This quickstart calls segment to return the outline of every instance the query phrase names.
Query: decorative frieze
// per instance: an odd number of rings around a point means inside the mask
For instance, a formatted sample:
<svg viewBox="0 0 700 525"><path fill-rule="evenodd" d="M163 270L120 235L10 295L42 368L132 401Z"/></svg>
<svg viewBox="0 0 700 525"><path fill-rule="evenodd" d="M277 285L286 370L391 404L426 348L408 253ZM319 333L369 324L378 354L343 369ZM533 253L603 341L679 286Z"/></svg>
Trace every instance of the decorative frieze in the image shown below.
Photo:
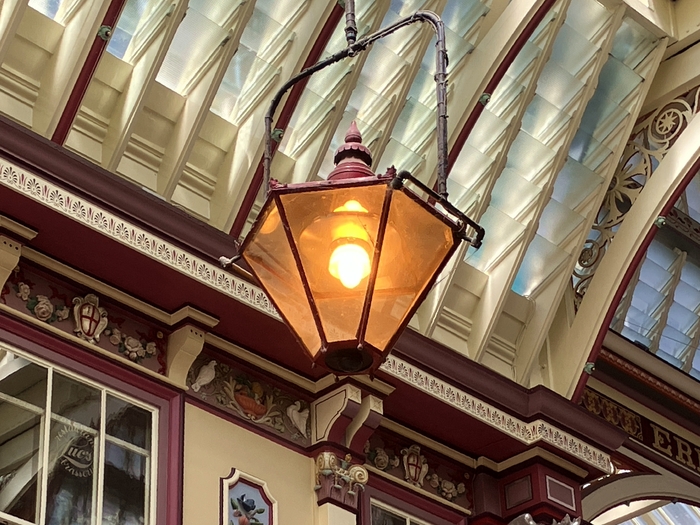
<svg viewBox="0 0 700 525"><path fill-rule="evenodd" d="M0 185L7 187L64 215L181 273L275 318L280 318L267 297L261 289L220 268L217 264L208 262L182 249L98 206L3 159L0 159Z"/></svg>
<svg viewBox="0 0 700 525"><path fill-rule="evenodd" d="M69 283L60 281L27 263L23 263L15 268L0 292L0 303L25 314L28 312L40 322L53 325L58 329L109 352L122 355L129 360L160 374L164 374L166 370L166 342L163 330L145 322L142 318L137 318L115 305L102 306L100 297L93 293L86 293Z"/></svg>
<svg viewBox="0 0 700 525"><path fill-rule="evenodd" d="M389 355L380 369L406 383L483 422L528 445L543 441L605 472L612 473L612 466L610 456L589 444L543 420L525 422L471 395L449 383L430 374L412 365L393 355Z"/></svg>
<svg viewBox="0 0 700 525"><path fill-rule="evenodd" d="M365 445L366 464L388 477L400 480L423 494L427 493L460 507L467 512L471 511L473 504L473 491L472 482L474 471L423 446L409 441L405 437L380 427Z"/></svg>
<svg viewBox="0 0 700 525"><path fill-rule="evenodd" d="M310 445L309 404L253 375L244 371L234 364L221 362L221 358L212 356L206 350L199 355L190 369L187 380L191 395L205 403L236 417L271 431L277 435L303 446Z"/></svg>
<svg viewBox="0 0 700 525"><path fill-rule="evenodd" d="M630 436L670 460L686 468L700 476L700 443L691 442L665 428L665 426L633 412L620 404L589 388L585 388L581 403L586 409L627 432ZM621 474L630 467L623 466L623 470L615 469Z"/></svg>

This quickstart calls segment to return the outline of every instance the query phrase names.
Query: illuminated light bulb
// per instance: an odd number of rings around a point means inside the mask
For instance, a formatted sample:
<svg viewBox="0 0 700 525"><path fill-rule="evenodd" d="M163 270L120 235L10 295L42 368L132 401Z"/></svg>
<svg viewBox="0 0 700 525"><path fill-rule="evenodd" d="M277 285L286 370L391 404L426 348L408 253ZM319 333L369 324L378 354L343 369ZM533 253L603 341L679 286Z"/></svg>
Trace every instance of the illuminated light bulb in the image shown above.
<svg viewBox="0 0 700 525"><path fill-rule="evenodd" d="M329 263L329 271L332 276L340 280L341 284L348 289L352 289L358 286L361 281L370 274L370 259L365 249L358 245L351 243L347 243L336 247L331 255Z"/></svg>
<svg viewBox="0 0 700 525"><path fill-rule="evenodd" d="M336 226L333 231L333 240L339 243L332 252L329 262L329 271L332 276L340 280L341 284L348 289L354 289L370 272L370 258L368 252L361 244L367 244L369 238L365 230L355 217L360 214L367 214L368 210L355 200L349 200L342 206L334 209L334 213L344 213L350 216L349 220Z"/></svg>

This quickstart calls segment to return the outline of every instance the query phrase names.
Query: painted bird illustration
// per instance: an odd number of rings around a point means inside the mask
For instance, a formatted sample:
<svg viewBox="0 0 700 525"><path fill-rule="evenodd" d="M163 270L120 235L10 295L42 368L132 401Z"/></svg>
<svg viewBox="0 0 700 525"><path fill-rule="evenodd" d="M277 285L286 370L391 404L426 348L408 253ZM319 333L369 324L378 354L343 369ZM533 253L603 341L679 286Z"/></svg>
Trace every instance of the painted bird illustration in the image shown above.
<svg viewBox="0 0 700 525"><path fill-rule="evenodd" d="M203 387L210 383L215 377L215 370L217 363L214 359L201 368L195 381L191 386L192 390L195 392L197 392Z"/></svg>
<svg viewBox="0 0 700 525"><path fill-rule="evenodd" d="M252 498L246 499L246 495L244 494L240 497L235 499L231 499L231 503L235 510L234 511L233 516L238 518L238 525L262 525L262 523L257 519L256 514L262 514L266 510L262 508L256 509L256 503Z"/></svg>
<svg viewBox="0 0 700 525"><path fill-rule="evenodd" d="M301 401L295 401L294 403L288 406L286 412L289 418L304 437L308 437L307 434L307 423L309 415L309 409L301 410Z"/></svg>

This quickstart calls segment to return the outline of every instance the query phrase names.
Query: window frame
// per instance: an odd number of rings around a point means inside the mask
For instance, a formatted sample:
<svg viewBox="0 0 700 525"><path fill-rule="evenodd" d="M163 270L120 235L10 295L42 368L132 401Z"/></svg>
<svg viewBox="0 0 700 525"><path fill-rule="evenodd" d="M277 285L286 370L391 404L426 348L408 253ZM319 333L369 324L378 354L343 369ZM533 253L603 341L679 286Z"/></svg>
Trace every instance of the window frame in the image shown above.
<svg viewBox="0 0 700 525"><path fill-rule="evenodd" d="M372 525L371 516L371 507L373 502L389 511L405 514L407 518L417 520L416 525L467 525L467 517L431 499L423 497L415 492L397 485L375 474L370 477L369 484L365 487L360 504L360 514L358 523L362 525Z"/></svg>
<svg viewBox="0 0 700 525"><path fill-rule="evenodd" d="M88 383L96 383L120 395L155 409L158 415L152 432L157 435L152 452L157 459L157 465L153 465L156 482L152 488L156 493L152 501L155 506L153 525L182 525L182 490L183 472L182 465L184 422L184 394L179 389L160 382L137 370L91 352L84 348L69 343L59 337L26 325L0 312L0 341L10 349L14 347L19 355L24 354L60 368L66 373Z"/></svg>

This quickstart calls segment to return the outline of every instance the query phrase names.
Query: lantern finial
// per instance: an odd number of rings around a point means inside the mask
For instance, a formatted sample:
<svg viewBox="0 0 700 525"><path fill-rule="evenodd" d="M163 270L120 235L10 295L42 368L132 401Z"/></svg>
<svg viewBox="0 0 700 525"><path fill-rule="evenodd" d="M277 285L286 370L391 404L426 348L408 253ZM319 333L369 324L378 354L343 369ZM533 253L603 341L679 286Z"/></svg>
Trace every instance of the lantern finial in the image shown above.
<svg viewBox="0 0 700 525"><path fill-rule="evenodd" d="M374 175L370 168L372 161L372 156L370 150L362 144L362 136L354 120L345 135L345 143L340 146L336 151L334 157L334 162L336 166L327 179L332 180L365 177Z"/></svg>

